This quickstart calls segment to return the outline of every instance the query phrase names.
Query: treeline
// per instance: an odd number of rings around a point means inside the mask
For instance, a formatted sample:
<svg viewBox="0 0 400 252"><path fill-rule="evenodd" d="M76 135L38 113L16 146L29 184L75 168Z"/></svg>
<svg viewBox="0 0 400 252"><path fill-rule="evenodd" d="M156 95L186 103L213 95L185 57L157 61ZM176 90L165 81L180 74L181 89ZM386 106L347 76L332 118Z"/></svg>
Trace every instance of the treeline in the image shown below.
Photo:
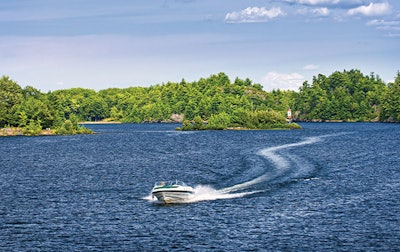
<svg viewBox="0 0 400 252"><path fill-rule="evenodd" d="M295 119L307 121L326 121L330 120L345 121L370 121L393 122L400 122L400 72L398 72L394 82L387 85L377 76L372 73L368 76L363 75L359 70L344 71L342 72L335 72L327 77L321 74L314 76L311 86L307 81L303 83L295 97Z"/></svg>
<svg viewBox="0 0 400 252"><path fill-rule="evenodd" d="M39 135L43 133L43 129L46 129L45 134L86 134L93 132L78 124L79 116L72 114L66 118L63 112L59 98L52 93L45 94L34 88L35 87L28 86L22 89L17 83L4 75L0 80L0 128L6 128L19 127L23 129L20 133L20 129L15 130L18 134L31 135Z"/></svg>
<svg viewBox="0 0 400 252"><path fill-rule="evenodd" d="M148 122L171 121L175 118L183 118L193 126L196 121L208 122L209 126L216 128L237 127L267 128L273 125L277 127L285 122L286 111L290 107L294 113L294 119L300 121L323 121L332 120L355 121L381 121L400 122L400 73L398 72L394 83L385 84L379 77L372 74L365 76L358 69L349 71L335 72L327 77L321 74L314 77L312 83L305 82L298 92L275 90L271 92L263 91L262 86L247 79L237 78L232 82L226 74L220 73L188 83L183 79L180 83L169 82L148 87L113 88L102 90L97 92L91 89L75 88L44 93L30 86L23 88L8 77L4 76L0 79L0 127L19 127L35 129L55 128L62 133L78 131L77 121L93 121Z"/></svg>

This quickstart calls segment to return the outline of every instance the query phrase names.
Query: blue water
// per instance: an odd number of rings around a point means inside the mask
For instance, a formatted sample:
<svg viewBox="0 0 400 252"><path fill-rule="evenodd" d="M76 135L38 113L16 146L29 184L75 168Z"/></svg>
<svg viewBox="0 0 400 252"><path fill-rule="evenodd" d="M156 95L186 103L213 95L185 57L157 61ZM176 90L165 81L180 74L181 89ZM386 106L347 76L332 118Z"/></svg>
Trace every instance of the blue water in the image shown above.
<svg viewBox="0 0 400 252"><path fill-rule="evenodd" d="M303 123L303 130L285 131L211 131L181 132L173 130L179 125L169 124L88 125L99 134L74 136L24 137L0 138L0 249L6 251L205 251L258 251L400 251L400 161L399 148L400 125L372 123ZM196 197L191 203L175 205L158 205L149 195L154 181L180 179L196 188Z"/></svg>

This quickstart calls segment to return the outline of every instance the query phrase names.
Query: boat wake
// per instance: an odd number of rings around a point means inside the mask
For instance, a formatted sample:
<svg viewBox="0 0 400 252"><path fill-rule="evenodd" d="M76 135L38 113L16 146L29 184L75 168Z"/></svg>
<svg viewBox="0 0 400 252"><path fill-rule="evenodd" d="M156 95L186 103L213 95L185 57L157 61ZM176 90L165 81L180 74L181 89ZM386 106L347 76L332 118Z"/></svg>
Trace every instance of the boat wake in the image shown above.
<svg viewBox="0 0 400 252"><path fill-rule="evenodd" d="M233 193L227 193L222 190L218 190L213 188L213 187L205 185L199 185L194 188L195 194L194 192L194 197L187 202L211 201L212 200L227 199L238 198L246 196L252 194L260 192L258 191L245 192Z"/></svg>
<svg viewBox="0 0 400 252"><path fill-rule="evenodd" d="M291 148L307 145L310 145L322 141L324 135L319 137L310 137L300 142L271 147L265 148L258 151L257 154L262 157L269 161L272 165L273 169L270 171L266 171L261 175L251 180L228 187L218 190L228 194L232 194L233 192L242 191L250 188L257 184L264 182L271 181L277 178L290 171L293 172L295 169L292 167L297 167L300 171L293 175L298 175L307 171L305 170L311 170L310 165L306 161L292 155L284 155L279 152Z"/></svg>
<svg viewBox="0 0 400 252"><path fill-rule="evenodd" d="M250 180L227 187L219 189L216 189L211 186L205 185L197 185L194 189L194 196L184 202L187 203L225 199L239 198L258 193L264 192L268 189L261 187L261 189L255 190L254 189L258 184L274 181L283 182L289 180L298 181L300 178L309 179L308 174L314 170L314 166L308 163L305 159L292 154L282 153L283 151L288 149L302 146L315 144L322 141L326 138L334 135L322 135L324 136L309 137L299 142L264 148L254 153L273 165L267 170L265 166L263 169L262 174ZM145 198L146 199L156 201L151 199L151 195Z"/></svg>

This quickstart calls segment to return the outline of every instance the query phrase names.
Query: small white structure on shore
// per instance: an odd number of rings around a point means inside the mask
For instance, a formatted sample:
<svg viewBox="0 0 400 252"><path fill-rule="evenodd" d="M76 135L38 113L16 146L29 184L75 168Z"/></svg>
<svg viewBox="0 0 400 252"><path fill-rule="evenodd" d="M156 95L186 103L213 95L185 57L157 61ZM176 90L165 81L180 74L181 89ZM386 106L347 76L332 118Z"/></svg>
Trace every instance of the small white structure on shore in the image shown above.
<svg viewBox="0 0 400 252"><path fill-rule="evenodd" d="M291 123L292 121L292 112L290 108L289 108L287 112L287 119L288 123Z"/></svg>

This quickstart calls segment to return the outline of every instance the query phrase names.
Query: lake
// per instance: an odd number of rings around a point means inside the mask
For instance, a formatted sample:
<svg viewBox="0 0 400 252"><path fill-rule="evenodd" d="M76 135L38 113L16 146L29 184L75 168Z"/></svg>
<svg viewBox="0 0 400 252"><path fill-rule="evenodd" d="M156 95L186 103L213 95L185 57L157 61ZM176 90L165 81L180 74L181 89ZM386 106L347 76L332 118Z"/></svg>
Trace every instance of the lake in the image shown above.
<svg viewBox="0 0 400 252"><path fill-rule="evenodd" d="M376 123L302 123L303 130L263 131L174 131L178 124L139 124L87 125L99 134L91 135L28 137L0 137L0 249L8 251L251 251L400 251L400 161L399 148L400 125ZM151 199L150 193L155 181L179 179L193 186L196 192L193 202L185 204L162 205Z"/></svg>

